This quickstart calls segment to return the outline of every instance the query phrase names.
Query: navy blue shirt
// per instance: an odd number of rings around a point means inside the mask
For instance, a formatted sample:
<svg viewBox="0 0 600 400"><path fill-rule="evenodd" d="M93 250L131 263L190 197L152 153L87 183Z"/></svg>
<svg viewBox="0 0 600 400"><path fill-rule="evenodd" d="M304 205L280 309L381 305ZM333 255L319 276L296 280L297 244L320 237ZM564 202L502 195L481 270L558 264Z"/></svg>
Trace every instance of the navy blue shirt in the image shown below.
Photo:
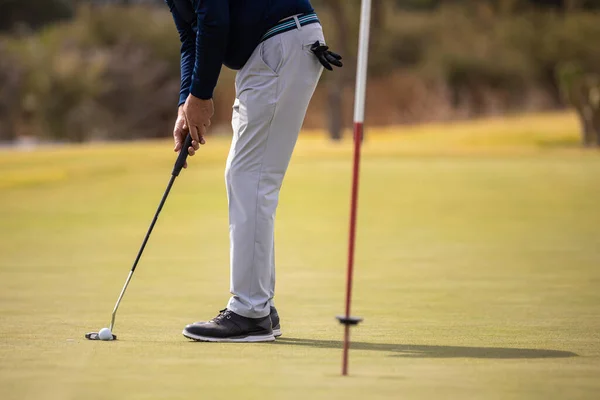
<svg viewBox="0 0 600 400"><path fill-rule="evenodd" d="M181 39L181 88L179 104L184 103L190 93L202 99L211 99L223 64L232 69L241 69L247 61L265 33L282 19L293 15L314 12L309 0L165 0L171 11Z"/></svg>

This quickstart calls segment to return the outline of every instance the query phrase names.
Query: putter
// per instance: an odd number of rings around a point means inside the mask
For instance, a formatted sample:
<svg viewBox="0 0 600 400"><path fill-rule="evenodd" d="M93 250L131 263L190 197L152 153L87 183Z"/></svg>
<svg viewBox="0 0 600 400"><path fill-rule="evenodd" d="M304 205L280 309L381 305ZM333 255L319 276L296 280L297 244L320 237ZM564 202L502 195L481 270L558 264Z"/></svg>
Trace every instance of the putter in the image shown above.
<svg viewBox="0 0 600 400"><path fill-rule="evenodd" d="M186 162L188 154L187 150L192 144L192 137L188 133L188 135L174 165L170 180L164 193L157 210L152 221L126 280L115 305L112 314L110 326L109 328L112 333L114 328L116 315L121 301L134 273L143 252L155 225L158 219L160 213L168 196L176 178L180 173ZM90 332L85 335L86 339L93 340L100 340L98 332ZM116 340L117 336L112 334L112 340Z"/></svg>

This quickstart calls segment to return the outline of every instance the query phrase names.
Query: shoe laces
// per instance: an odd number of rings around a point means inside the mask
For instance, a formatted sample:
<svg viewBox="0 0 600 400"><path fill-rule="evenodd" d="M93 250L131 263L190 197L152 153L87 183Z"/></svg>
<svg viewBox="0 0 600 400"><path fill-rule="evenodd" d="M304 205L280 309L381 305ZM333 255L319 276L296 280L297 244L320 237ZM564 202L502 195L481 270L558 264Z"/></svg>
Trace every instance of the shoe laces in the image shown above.
<svg viewBox="0 0 600 400"><path fill-rule="evenodd" d="M212 320L212 322L219 323L223 320L226 319L230 319L231 317L232 311L227 309L220 310L218 315Z"/></svg>

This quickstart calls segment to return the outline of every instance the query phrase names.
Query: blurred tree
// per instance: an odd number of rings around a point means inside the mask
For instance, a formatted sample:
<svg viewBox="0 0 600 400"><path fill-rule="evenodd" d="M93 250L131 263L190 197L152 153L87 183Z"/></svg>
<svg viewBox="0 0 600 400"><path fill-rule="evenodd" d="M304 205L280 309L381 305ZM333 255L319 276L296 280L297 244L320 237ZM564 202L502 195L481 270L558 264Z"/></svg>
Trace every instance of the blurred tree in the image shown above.
<svg viewBox="0 0 600 400"><path fill-rule="evenodd" d="M549 8L562 9L565 0L529 0L529 3L537 7L545 8Z"/></svg>
<svg viewBox="0 0 600 400"><path fill-rule="evenodd" d="M16 135L16 115L19 114L21 105L20 100L21 96L20 89L22 78L22 73L15 65L14 60L9 56L0 42L0 135L0 141L10 141L15 139Z"/></svg>
<svg viewBox="0 0 600 400"><path fill-rule="evenodd" d="M0 0L0 31L9 31L22 26L32 29L37 29L44 25L59 20L73 17L73 2L68 0Z"/></svg>
<svg viewBox="0 0 600 400"><path fill-rule="evenodd" d="M334 140L341 140L344 128L349 121L345 121L344 108L344 92L351 85L355 71L356 61L351 46L356 43L356 37L352 36L359 25L360 9L360 2L353 3L345 0L317 0L313 2L317 8L320 6L326 8L332 18L334 25L334 41L336 45L335 50L343 55L345 67L335 71L328 85L328 102L329 108L328 119L329 136ZM377 46L386 29L385 13L388 0L372 0L371 37L370 48Z"/></svg>
<svg viewBox="0 0 600 400"><path fill-rule="evenodd" d="M557 66L573 62L590 74L600 75L600 52L594 38L600 37L600 13L583 11L595 5L584 0L570 5L572 12L545 12L549 10L564 11L561 3L542 3L538 0L467 0L419 1L373 0L369 93L367 116L370 124L391 124L414 123L553 109L568 103L578 107L565 91L557 73ZM122 0L81 0L76 17L67 23L55 24L26 37L3 35L0 39L0 135L6 139L21 135L33 135L55 140L76 140L165 136L171 127L179 77L178 40L169 12L160 0L131 0L131 7L103 5ZM355 72L360 0L313 0L332 48L344 56L345 68L326 74L315 96L314 111L307 120L306 127L323 127L322 120L327 121L333 138L339 139L350 123L353 98L351 89ZM220 114L215 116L215 125L228 124L228 110L234 73L224 70L215 98ZM583 97L588 99L587 111L578 111L583 117L597 104L597 90L589 86ZM157 8L135 6L138 2L161 5ZM590 138L590 118L582 119ZM23 0L22 5L38 3L34 0ZM8 0L0 0L2 6L9 4ZM405 8L410 2L415 8ZM3 7L0 16L6 18Z"/></svg>
<svg viewBox="0 0 600 400"><path fill-rule="evenodd" d="M396 7L407 10L431 10L437 8L442 2L442 0L395 0Z"/></svg>
<svg viewBox="0 0 600 400"><path fill-rule="evenodd" d="M493 2L496 9L501 15L511 14L515 13L518 9L522 8L527 2L526 0L494 0Z"/></svg>
<svg viewBox="0 0 600 400"><path fill-rule="evenodd" d="M418 10L429 11L437 9L439 6L452 4L470 7L479 5L483 3L488 3L494 6L497 11L504 14L518 12L533 6L540 8L563 10L568 11L600 9L600 1L596 0L442 0L395 0L396 7L406 10Z"/></svg>
<svg viewBox="0 0 600 400"><path fill-rule="evenodd" d="M530 3L537 7L546 8L557 9L569 12L570 11L589 10L600 9L600 1L596 0L529 0Z"/></svg>
<svg viewBox="0 0 600 400"><path fill-rule="evenodd" d="M564 4L563 7L568 11L575 11L584 9L587 10L600 9L600 1L596 0L564 0Z"/></svg>
<svg viewBox="0 0 600 400"><path fill-rule="evenodd" d="M557 70L557 78L560 84L562 94L567 102L576 110L581 121L582 129L582 144L586 147L596 147L600 148L600 75L586 73L580 66L575 63L567 63L560 66Z"/></svg>
<svg viewBox="0 0 600 400"><path fill-rule="evenodd" d="M88 2L86 3L105 5L113 4L124 5L133 5L137 4L148 5L157 5L164 6L164 0L73 0L81 3Z"/></svg>
<svg viewBox="0 0 600 400"><path fill-rule="evenodd" d="M349 76L348 67L351 64L348 59L350 52L349 34L348 29L349 25L347 15L346 17L347 3L345 0L322 0L321 2L330 12L335 26L334 28L335 36L334 40L338 47L334 50L344 55L346 67L335 71L328 85L328 106L329 104L328 123L329 131L331 139L336 140L341 140L345 124L343 112L343 97Z"/></svg>
<svg viewBox="0 0 600 400"><path fill-rule="evenodd" d="M385 29L385 0L372 0L372 36L372 41L377 43L377 39L381 36L381 32Z"/></svg>

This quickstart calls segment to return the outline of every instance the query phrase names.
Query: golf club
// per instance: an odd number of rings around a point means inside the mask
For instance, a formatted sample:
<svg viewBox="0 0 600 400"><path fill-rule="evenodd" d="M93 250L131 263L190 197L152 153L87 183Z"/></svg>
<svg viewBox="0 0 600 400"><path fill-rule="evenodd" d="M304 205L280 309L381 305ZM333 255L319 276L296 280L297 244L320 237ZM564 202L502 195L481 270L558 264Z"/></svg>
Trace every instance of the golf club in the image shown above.
<svg viewBox="0 0 600 400"><path fill-rule="evenodd" d="M170 180L165 191L152 221L140 248L115 305L113 310L108 334L112 335L112 339L108 335L108 338L103 337L99 332L91 332L86 334L85 337L90 340L117 340L117 336L112 333L114 328L116 315L121 301L134 273L143 252L155 225L158 219L160 213L168 196L176 178L180 173L186 162L188 154L187 150L192 144L192 139L191 135L188 135L179 153L172 172Z"/></svg>

